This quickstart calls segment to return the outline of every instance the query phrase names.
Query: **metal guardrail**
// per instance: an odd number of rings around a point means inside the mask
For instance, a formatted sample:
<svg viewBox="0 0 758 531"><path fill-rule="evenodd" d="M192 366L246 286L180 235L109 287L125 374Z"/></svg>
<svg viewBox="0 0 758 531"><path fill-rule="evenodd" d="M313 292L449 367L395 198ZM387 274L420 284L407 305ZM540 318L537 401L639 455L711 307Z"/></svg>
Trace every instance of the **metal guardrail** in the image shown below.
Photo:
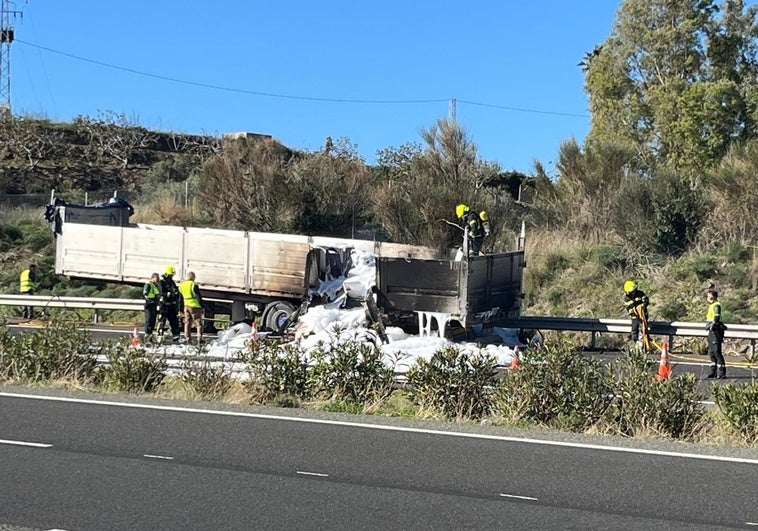
<svg viewBox="0 0 758 531"><path fill-rule="evenodd" d="M500 322L503 326L522 329L530 329L585 332L591 333L591 348L594 348L597 334L608 333L618 333L627 334L631 333L631 319L584 318L537 316L522 316L516 319L509 319ZM46 307L96 310L95 319L99 310L110 310L143 311L144 303L143 299L126 299L91 297L76 297L33 295L0 295L0 305ZM650 321L650 334L668 336L669 346L673 349L674 337L707 337L705 322L682 322ZM728 324L724 335L728 339L739 339L750 340L754 349L758 337L758 325Z"/></svg>
<svg viewBox="0 0 758 531"><path fill-rule="evenodd" d="M116 310L144 312L144 299L129 299L94 297L81 297L34 295L8 295L0 294L0 306L31 306L35 308L89 309L94 310L93 322L98 323L98 310ZM230 302L225 299L207 298L203 300L217 302ZM217 319L204 318L209 321Z"/></svg>
<svg viewBox="0 0 758 531"><path fill-rule="evenodd" d="M53 296L39 295L0 295L0 305L23 306L64 308L73 309L81 309L124 310L142 311L144 308L144 301L140 299L122 299L118 298L86 297Z"/></svg>
<svg viewBox="0 0 758 531"><path fill-rule="evenodd" d="M592 334L590 347L594 349L597 334L606 333L616 333L631 334L631 319L611 319L532 316L522 316L519 318L502 321L503 326L524 329L570 331L587 332ZM707 337L708 332L705 327L705 322L683 322L649 321L650 334L668 336L669 347L673 349L674 337ZM727 323L725 338L750 340L754 349L758 336L758 325L731 324Z"/></svg>
<svg viewBox="0 0 758 531"><path fill-rule="evenodd" d="M29 306L37 308L89 309L94 310L93 322L97 323L99 310L114 310L137 311L142 312L144 309L144 301L140 299L122 299L118 298L51 296L39 295L0 295L0 305L11 306Z"/></svg>

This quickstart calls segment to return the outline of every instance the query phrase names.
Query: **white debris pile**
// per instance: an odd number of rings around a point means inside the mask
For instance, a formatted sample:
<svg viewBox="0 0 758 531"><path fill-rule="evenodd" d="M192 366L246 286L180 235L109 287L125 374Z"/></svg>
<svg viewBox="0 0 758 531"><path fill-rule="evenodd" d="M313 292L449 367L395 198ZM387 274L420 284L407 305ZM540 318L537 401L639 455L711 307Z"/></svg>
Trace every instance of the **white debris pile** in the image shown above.
<svg viewBox="0 0 758 531"><path fill-rule="evenodd" d="M299 317L295 330L296 337L306 352L314 348L320 343L329 344L354 341L378 346L384 355L384 362L398 373L404 373L421 358L429 360L435 352L452 345L461 350L472 353L485 353L494 357L500 366L509 366L513 358L513 345L525 346L518 341L516 330L495 328L493 332L501 337L505 344L481 346L475 343L454 343L434 334L422 336L406 334L401 328L390 327L385 330L389 342L383 345L378 335L371 327L364 308L343 309L347 297L361 300L370 294L375 278L375 256L367 252L355 250L351 253L353 266L345 279L338 286L331 278L317 291L336 294L342 291L333 302L309 308L307 312ZM248 351L249 341L264 338L266 333L258 332L251 337L252 327L246 323L238 323L227 329L218 333L218 338L208 346L205 354L212 357L230 360L237 358L240 351ZM170 356L190 355L198 352L195 347L187 345L159 346L160 352Z"/></svg>

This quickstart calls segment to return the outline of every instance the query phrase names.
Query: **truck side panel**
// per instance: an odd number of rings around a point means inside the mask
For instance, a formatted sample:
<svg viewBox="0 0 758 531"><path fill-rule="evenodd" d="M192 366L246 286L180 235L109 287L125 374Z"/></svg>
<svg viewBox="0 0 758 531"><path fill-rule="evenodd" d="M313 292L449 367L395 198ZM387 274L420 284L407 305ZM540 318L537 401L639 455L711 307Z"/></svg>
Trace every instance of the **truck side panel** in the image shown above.
<svg viewBox="0 0 758 531"><path fill-rule="evenodd" d="M423 311L449 313L452 317L467 325L476 322L493 320L499 317L519 315L520 308L523 251L508 253L500 253L471 258L467 261L441 260L409 260L377 257L377 285L385 311Z"/></svg>
<svg viewBox="0 0 758 531"><path fill-rule="evenodd" d="M184 237L184 256L182 262L185 276L187 271L194 271L202 288L223 291L245 292L247 288L247 274L249 259L248 247L249 241L245 233L240 231L228 231L197 229L186 229Z"/></svg>
<svg viewBox="0 0 758 531"><path fill-rule="evenodd" d="M56 273L62 275L109 280L121 280L121 228L101 225L72 224L66 226L66 231L58 237L56 249Z"/></svg>
<svg viewBox="0 0 758 531"><path fill-rule="evenodd" d="M119 228L122 239L121 279L125 282L145 282L154 271L162 275L168 265L176 267L179 279L182 278L183 236L184 232L181 228L173 227L138 226ZM73 225L67 225L64 235L72 229Z"/></svg>
<svg viewBox="0 0 758 531"><path fill-rule="evenodd" d="M459 294L465 262L430 260L409 260L401 258L390 258L378 257L377 262L377 285L382 295L382 302L386 310L417 311L429 311L449 313L457 316L461 311Z"/></svg>
<svg viewBox="0 0 758 531"><path fill-rule="evenodd" d="M300 237L301 241L291 238L285 240L268 237L254 236L250 240L250 283L252 293L274 297L303 297L306 293L306 275L307 259L310 248L307 237Z"/></svg>
<svg viewBox="0 0 758 531"><path fill-rule="evenodd" d="M522 264L523 252L501 253L471 258L469 262L469 272L465 298L467 302L468 322L476 321L476 314L487 312L497 308L501 311L501 317L507 317L518 316L520 312L521 282L523 270Z"/></svg>

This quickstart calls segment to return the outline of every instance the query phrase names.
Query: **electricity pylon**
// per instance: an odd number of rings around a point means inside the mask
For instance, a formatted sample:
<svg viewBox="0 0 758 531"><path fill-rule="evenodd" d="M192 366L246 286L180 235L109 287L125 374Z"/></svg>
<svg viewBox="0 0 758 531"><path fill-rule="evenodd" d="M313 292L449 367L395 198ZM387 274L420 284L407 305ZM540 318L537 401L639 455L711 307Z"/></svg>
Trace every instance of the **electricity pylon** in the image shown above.
<svg viewBox="0 0 758 531"><path fill-rule="evenodd" d="M14 39L14 29L11 24L11 20L23 14L19 11L12 9L13 4L8 0L0 0L0 118L11 115L11 97L10 74L10 46Z"/></svg>

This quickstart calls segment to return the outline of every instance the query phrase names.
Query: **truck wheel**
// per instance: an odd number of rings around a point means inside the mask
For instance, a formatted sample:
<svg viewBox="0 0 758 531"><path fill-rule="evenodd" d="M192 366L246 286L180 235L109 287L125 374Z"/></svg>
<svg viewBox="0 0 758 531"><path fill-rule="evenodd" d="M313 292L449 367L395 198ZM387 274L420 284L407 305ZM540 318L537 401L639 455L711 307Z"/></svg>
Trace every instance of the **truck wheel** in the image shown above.
<svg viewBox="0 0 758 531"><path fill-rule="evenodd" d="M284 301L276 301L268 305L264 311L262 317L262 325L275 332L281 334L290 325L290 316L294 314L296 309L291 303Z"/></svg>
<svg viewBox="0 0 758 531"><path fill-rule="evenodd" d="M518 335L519 341L531 347L538 348L544 346L544 336L540 330L534 329L520 329Z"/></svg>

